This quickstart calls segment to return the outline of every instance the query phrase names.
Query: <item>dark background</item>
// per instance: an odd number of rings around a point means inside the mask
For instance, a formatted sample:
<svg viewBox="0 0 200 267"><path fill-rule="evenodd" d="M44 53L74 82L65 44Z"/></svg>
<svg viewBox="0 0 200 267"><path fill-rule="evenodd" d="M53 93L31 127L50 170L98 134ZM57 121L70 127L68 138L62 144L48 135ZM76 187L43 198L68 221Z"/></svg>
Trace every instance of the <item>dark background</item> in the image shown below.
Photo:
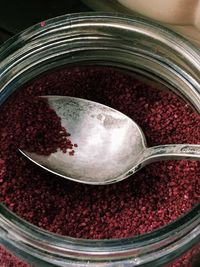
<svg viewBox="0 0 200 267"><path fill-rule="evenodd" d="M33 0L10 0L12 1L5 0L1 0L0 17L0 44L13 35L27 28L32 25L50 18L69 13L82 12L91 10L79 0Z"/></svg>

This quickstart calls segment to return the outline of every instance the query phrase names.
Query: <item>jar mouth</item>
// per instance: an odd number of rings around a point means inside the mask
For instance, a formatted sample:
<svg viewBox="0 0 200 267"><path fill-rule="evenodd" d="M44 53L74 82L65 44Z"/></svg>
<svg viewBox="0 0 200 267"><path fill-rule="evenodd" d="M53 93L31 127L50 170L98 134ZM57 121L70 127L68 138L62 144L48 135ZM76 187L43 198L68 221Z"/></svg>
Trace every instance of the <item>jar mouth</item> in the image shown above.
<svg viewBox="0 0 200 267"><path fill-rule="evenodd" d="M120 15L96 12L67 15L38 24L24 31L6 42L0 49L0 77L1 81L0 96L0 105L21 85L41 73L47 70L47 64L49 69L68 64L74 64L78 62L108 62L116 66L125 66L129 70L137 70L138 73L151 78L155 75L158 81L169 86L173 91L177 87L177 93L189 101L194 108L200 113L200 73L199 69L200 55L198 50L181 36L148 20ZM11 240L20 240L28 246L37 247L63 256L67 254L70 258L77 257L86 258L96 256L101 260L107 257L116 258L131 257L138 254L142 246L148 251L168 245L188 235L191 239L193 235L199 236L200 232L199 226L200 220L200 204L196 205L193 209L175 221L165 226L146 234L125 239L97 240L80 239L62 236L45 231L25 221L14 214L1 204L0 209L0 234L4 237L9 234ZM95 50L95 56L90 52ZM116 42L114 48L112 42ZM166 59L166 51L169 51Z"/></svg>

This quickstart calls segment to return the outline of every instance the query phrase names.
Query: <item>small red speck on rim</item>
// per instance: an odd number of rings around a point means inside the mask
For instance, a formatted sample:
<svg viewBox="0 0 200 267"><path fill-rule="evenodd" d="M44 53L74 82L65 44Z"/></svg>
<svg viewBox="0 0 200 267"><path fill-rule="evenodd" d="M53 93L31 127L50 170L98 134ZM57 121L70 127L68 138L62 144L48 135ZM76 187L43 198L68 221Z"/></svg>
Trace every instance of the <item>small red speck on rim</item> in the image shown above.
<svg viewBox="0 0 200 267"><path fill-rule="evenodd" d="M40 26L43 27L47 24L45 23L47 22L43 21L41 23L40 21Z"/></svg>

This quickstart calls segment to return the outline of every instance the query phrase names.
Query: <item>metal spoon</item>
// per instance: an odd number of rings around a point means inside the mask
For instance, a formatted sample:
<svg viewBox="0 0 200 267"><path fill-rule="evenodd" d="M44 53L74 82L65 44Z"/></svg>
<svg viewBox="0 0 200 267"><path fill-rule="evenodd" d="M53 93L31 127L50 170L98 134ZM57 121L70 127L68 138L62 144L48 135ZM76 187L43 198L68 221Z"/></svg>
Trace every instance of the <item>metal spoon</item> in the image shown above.
<svg viewBox="0 0 200 267"><path fill-rule="evenodd" d="M78 144L74 156L71 156L59 151L48 156L43 156L32 153L21 151L25 156L38 165L47 170L62 177L81 183L92 184L108 184L117 182L130 176L146 165L155 161L177 159L193 159L200 160L200 145L182 144L161 145L147 148L145 137L140 127L131 119L122 113L104 105L94 102L78 98L58 96L47 96L49 104L56 112L61 119L62 124L71 135L71 141Z"/></svg>

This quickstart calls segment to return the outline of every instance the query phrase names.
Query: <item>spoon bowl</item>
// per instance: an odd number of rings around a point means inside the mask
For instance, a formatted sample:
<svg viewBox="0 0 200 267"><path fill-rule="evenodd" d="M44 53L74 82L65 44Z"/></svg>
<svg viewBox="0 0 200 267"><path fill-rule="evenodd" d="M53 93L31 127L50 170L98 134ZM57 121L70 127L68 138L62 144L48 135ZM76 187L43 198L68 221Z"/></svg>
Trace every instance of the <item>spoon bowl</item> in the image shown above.
<svg viewBox="0 0 200 267"><path fill-rule="evenodd" d="M120 112L107 106L88 100L78 98L61 96L44 96L48 101L50 107L54 109L57 114L61 119L62 126L66 128L71 135L70 140L78 145L73 156L68 155L59 150L57 152L47 156L38 155L34 153L20 150L22 154L41 167L57 175L77 182L89 184L108 184L117 182L130 176L144 166L152 162L165 159L200 159L200 145L177 144L171 145L164 145L147 148L146 144L146 140L141 128L132 119Z"/></svg>

